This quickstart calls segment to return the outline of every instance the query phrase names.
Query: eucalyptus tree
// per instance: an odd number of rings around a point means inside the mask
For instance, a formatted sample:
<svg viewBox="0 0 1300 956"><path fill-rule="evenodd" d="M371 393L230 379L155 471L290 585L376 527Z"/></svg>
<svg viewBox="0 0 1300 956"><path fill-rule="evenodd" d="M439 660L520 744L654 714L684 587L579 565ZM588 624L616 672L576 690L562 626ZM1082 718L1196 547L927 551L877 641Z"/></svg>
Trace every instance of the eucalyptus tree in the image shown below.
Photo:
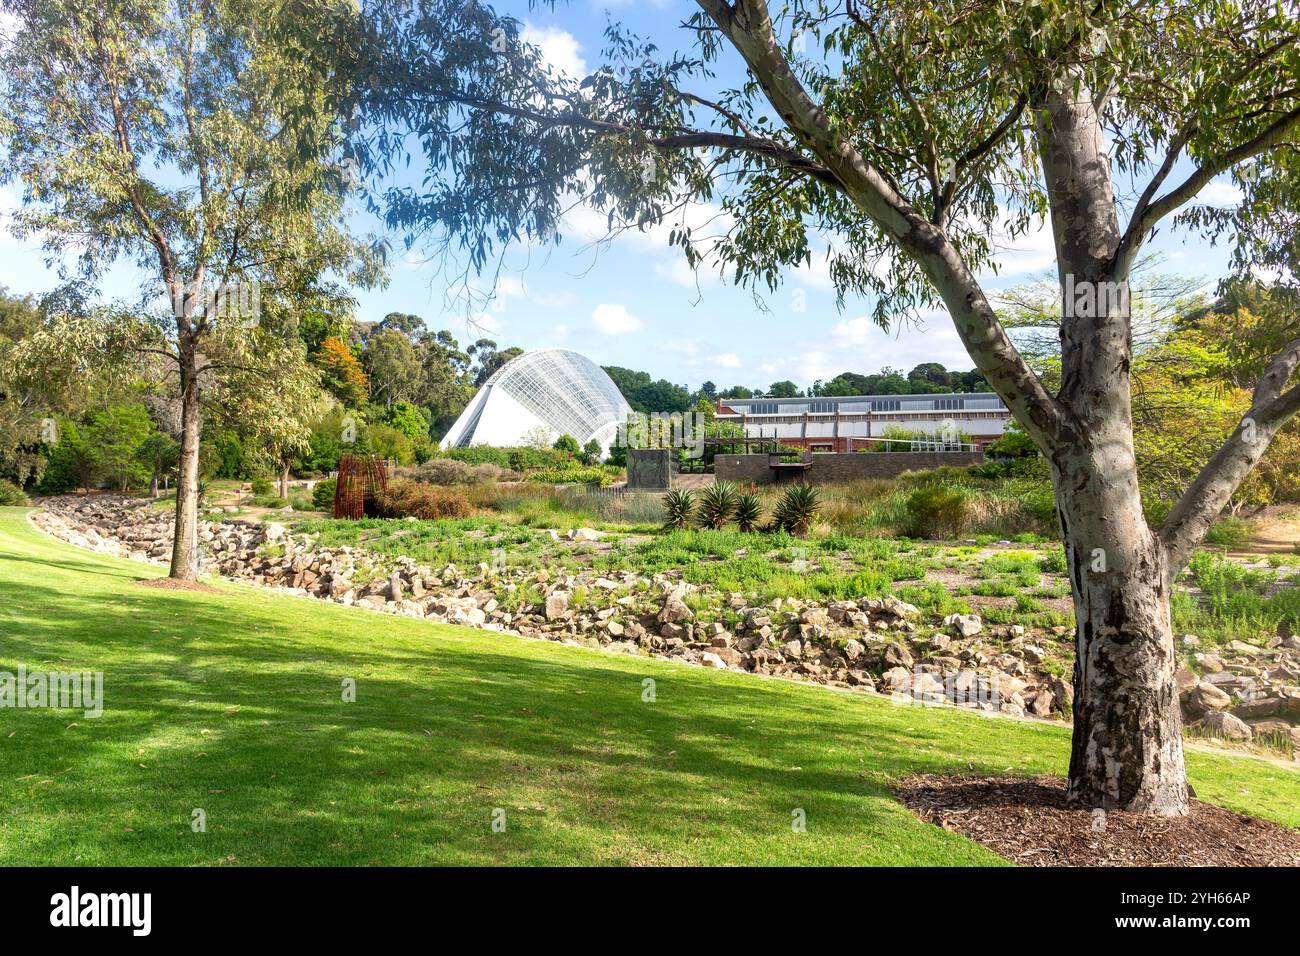
<svg viewBox="0 0 1300 956"><path fill-rule="evenodd" d="M381 203L390 223L480 269L508 242L557 240L571 206L584 202L608 214L613 229L673 220L670 239L694 265L714 264L741 283L775 288L784 267L804 264L829 236L828 270L841 296L871 294L882 325L925 307L945 308L976 366L1050 462L1074 594L1078 646L1069 796L1080 804L1178 816L1188 808L1169 606L1172 583L1226 501L1300 403L1300 389L1288 383L1300 357L1300 339L1284 347L1261 375L1249 412L1158 528L1147 525L1139 493L1131 427L1129 273L1155 230L1173 223L1231 240L1235 267L1284 267L1295 262L1300 59L1290 4L1223 0L789 0L775 17L764 0L702 0L684 28L683 52L667 55L614 24L599 67L583 78L548 68L539 50L521 41L520 23L463 0L387 0L364 8L371 49L354 60L371 124L356 137L358 158L380 172L420 149L424 168L419 185L390 189ZM1035 375L1004 330L980 280L997 264L1000 246L1049 219L1062 298L1061 386L1051 390ZM703 235L675 213L689 203L709 203L732 224L722 237ZM1230 175L1245 198L1228 210L1196 205L1203 187Z"/></svg>
<svg viewBox="0 0 1300 956"><path fill-rule="evenodd" d="M11 33L0 44L0 175L21 183L23 204L13 217L17 234L40 239L62 270L93 286L113 262L131 262L152 277L150 286L169 308L161 343L135 328L127 337L135 347L154 351L172 365L182 409L175 533L170 574L186 580L196 577L199 446L205 396L216 380L243 381L262 399L281 398L271 414L283 417L297 397L271 369L292 361L287 340L277 349L262 314L264 304L278 301L302 306L338 297L333 275L365 283L376 279L376 259L348 232L344 200L355 176L335 161L342 120L329 106L327 85L298 45L301 24L294 4L240 0L110 0L92 5L65 0L0 0ZM88 345L103 339L103 330L80 323ZM240 400L227 392L209 397L225 402Z"/></svg>

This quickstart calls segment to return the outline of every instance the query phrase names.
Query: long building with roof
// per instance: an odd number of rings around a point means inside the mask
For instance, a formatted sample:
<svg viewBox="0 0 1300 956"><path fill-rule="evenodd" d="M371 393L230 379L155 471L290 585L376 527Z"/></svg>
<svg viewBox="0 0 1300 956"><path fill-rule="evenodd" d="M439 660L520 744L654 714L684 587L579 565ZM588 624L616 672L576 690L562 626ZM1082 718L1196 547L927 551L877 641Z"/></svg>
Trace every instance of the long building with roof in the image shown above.
<svg viewBox="0 0 1300 956"><path fill-rule="evenodd" d="M1001 436L1011 419L1010 411L994 392L909 395L881 395L840 397L720 399L716 419L740 424L750 438L773 438L785 445L806 448L816 452L855 452L886 440L890 431L924 433L936 442L951 445L958 436L969 436L969 442L981 451Z"/></svg>

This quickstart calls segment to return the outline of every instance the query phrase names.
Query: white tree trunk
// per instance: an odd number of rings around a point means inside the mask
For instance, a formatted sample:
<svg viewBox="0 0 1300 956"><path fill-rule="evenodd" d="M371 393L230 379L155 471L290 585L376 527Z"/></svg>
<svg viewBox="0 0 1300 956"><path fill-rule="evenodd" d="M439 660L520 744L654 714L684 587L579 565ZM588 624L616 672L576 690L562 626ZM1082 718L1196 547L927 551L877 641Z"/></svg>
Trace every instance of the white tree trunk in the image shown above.
<svg viewBox="0 0 1300 956"><path fill-rule="evenodd" d="M1175 673L1175 654L1170 621L1168 564L1164 547L1143 520L1135 470L1104 445L1058 455L1053 470L1076 613L1076 642L1074 722L1068 793L1071 803L1088 808L1122 809L1157 815L1183 815L1189 809Z"/></svg>
<svg viewBox="0 0 1300 956"><path fill-rule="evenodd" d="M182 431L178 475L173 548L169 576L175 579L193 581L198 577L198 539L197 534L198 512L199 453L201 427L198 383L196 371L196 356L186 343L182 343L180 369L182 412Z"/></svg>

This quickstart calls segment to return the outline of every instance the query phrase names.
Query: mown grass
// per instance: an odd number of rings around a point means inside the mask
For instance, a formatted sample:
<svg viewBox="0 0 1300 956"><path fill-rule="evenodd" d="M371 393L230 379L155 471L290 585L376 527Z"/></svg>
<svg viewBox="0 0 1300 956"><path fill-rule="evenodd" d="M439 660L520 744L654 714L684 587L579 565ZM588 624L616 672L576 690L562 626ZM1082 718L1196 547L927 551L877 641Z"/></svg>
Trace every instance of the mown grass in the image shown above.
<svg viewBox="0 0 1300 956"><path fill-rule="evenodd" d="M1069 733L1061 728L895 704L885 699L638 659L370 613L223 583L213 595L140 588L157 569L71 549L30 529L20 509L0 509L0 669L100 670L105 674L105 713L98 720L61 710L0 710L0 864L789 864L994 864L1002 861L969 841L917 821L890 797L889 784L912 772L1063 772ZM1300 824L1300 775L1259 760L1193 753L1191 776L1202 797L1295 826ZM356 701L342 702L341 681L356 680ZM206 811L207 833L192 832L192 813ZM796 808L806 812L806 833L790 826ZM646 677L656 681L654 703L643 702ZM506 832L491 829L496 809L505 811Z"/></svg>

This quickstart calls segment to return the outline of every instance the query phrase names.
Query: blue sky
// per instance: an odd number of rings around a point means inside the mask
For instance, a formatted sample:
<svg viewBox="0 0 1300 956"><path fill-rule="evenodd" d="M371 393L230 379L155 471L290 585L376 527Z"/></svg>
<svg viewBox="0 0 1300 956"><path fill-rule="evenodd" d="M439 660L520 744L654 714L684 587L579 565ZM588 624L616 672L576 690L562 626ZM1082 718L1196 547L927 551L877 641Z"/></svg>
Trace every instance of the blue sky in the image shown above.
<svg viewBox="0 0 1300 956"><path fill-rule="evenodd" d="M802 387L843 371L874 372L887 365L906 370L921 362L936 361L964 371L972 365L944 313L929 315L921 325L884 332L865 318L871 303L852 299L839 311L824 265L815 259L812 268L794 270L776 293L764 296L769 311L757 309L750 292L729 286L709 271L693 276L678 250L667 247L668 223L647 233L629 233L598 249L590 244L602 234L600 214L578 211L558 248L518 250L508 255L494 305L478 319L482 330L470 327L463 308L446 303L446 280L417 253L394 259L386 288L358 291L360 319L378 319L391 310L419 314L433 328L448 328L464 342L488 333L502 345L531 349L557 345L577 349L600 363L627 366L694 387L704 380L755 387L790 378ZM667 50L682 49L690 40L677 26L697 7L687 0L572 0L553 11L515 0L497 5L527 23L526 38L537 44L552 63L577 75L598 63L606 11ZM1213 281L1225 272L1226 251L1165 227L1150 248L1164 255L1163 270ZM19 244L7 231L0 238L0 284L13 293L46 292L59 282L36 243ZM1015 242L1002 256L999 276L985 276L987 288L994 290L1035 279L1053 264L1049 227ZM113 269L102 287L106 296L135 300L144 275L125 263ZM1216 180L1199 198L1218 204L1234 201L1236 187ZM13 208L18 194L12 184L0 194L0 219ZM357 228L379 232L378 224L358 215ZM708 217L706 209L691 214L696 222Z"/></svg>

